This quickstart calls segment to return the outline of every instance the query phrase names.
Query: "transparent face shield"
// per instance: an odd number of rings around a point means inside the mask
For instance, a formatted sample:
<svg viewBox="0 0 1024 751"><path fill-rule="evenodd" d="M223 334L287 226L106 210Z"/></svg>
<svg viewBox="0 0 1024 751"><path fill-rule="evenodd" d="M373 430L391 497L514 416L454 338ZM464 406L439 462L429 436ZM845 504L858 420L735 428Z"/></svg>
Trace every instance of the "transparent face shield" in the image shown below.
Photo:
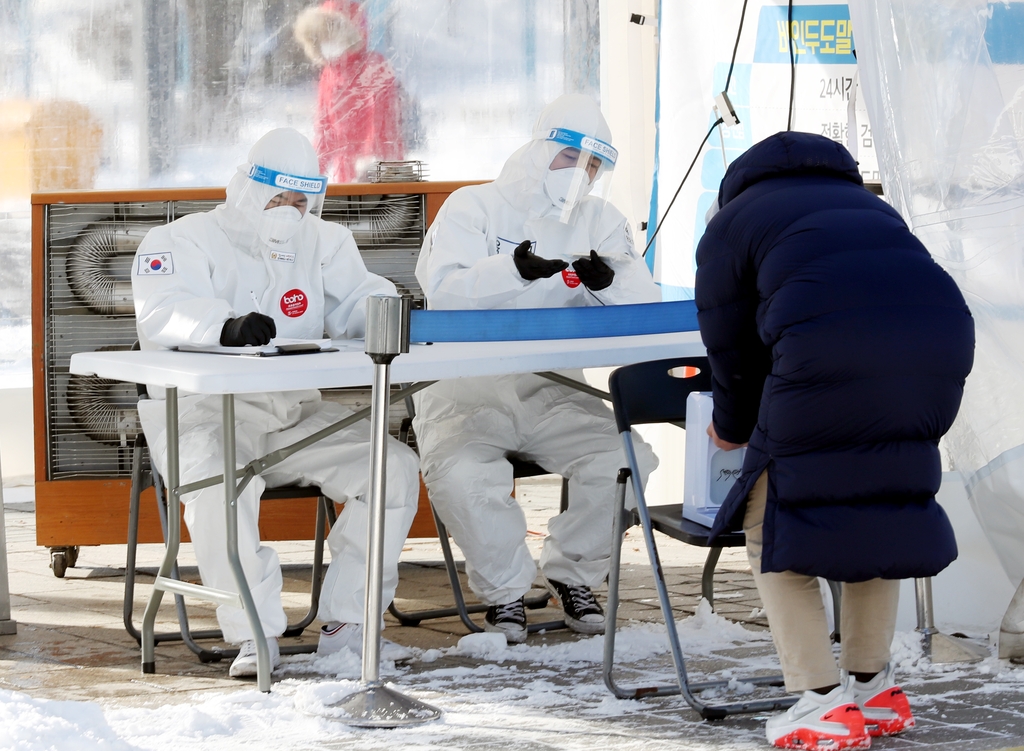
<svg viewBox="0 0 1024 751"><path fill-rule="evenodd" d="M555 153L545 176L544 192L559 212L558 217L562 223L569 223L573 210L584 197L593 191L600 179L602 185L598 195L607 196L613 167L617 158L617 150L608 143L575 131L557 128L550 130L547 140L563 147Z"/></svg>
<svg viewBox="0 0 1024 751"><path fill-rule="evenodd" d="M255 222L257 235L263 242L272 247L280 247L288 244L308 216L321 216L328 178L320 176L313 177L288 174L257 165L249 165L244 168L247 178L236 200L236 207Z"/></svg>

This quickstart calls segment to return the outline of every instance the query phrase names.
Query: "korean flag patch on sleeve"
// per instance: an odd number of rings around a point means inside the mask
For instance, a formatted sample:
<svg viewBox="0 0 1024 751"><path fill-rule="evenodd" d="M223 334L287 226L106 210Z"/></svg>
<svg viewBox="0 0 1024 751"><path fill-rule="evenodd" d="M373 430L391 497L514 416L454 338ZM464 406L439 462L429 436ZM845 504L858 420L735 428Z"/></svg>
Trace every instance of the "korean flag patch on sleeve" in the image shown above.
<svg viewBox="0 0 1024 751"><path fill-rule="evenodd" d="M137 264L136 275L143 276L169 275L174 274L172 254L168 252L154 254L140 255L137 258Z"/></svg>

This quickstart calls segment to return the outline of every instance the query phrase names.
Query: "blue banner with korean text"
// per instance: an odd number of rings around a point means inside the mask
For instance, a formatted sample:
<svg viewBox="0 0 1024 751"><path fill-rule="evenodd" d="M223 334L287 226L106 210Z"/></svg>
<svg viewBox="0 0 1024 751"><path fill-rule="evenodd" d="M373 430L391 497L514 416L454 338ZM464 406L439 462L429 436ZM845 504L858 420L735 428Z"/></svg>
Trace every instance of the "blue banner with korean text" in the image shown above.
<svg viewBox="0 0 1024 751"><path fill-rule="evenodd" d="M754 58L755 63L790 63L790 54L788 44L787 25L790 25L793 44L793 51L796 62L812 62L822 64L855 64L853 34L847 5L793 5L792 12L792 25L788 19L788 6L763 6L760 11Z"/></svg>

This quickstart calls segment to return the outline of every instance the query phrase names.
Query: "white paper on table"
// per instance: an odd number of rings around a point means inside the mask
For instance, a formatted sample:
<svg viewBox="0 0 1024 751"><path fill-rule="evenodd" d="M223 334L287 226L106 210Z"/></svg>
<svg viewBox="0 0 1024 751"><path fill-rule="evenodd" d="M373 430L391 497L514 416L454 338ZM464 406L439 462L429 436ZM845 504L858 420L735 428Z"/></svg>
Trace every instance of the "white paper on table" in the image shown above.
<svg viewBox="0 0 1024 751"><path fill-rule="evenodd" d="M365 341L362 339L333 339L330 344L330 348L345 352L349 352L353 351L358 352L365 352Z"/></svg>
<svg viewBox="0 0 1024 751"><path fill-rule="evenodd" d="M746 450L745 448L725 451L715 446L705 431L712 421L713 399L710 392L692 392L687 396L686 415L687 434L685 460L683 517L707 526L711 526L720 507L740 474Z"/></svg>
<svg viewBox="0 0 1024 751"><path fill-rule="evenodd" d="M307 344L317 344L321 350L332 348L332 340L328 338L320 339L308 339L279 337L271 340L267 345L253 346L194 345L188 344L177 346L178 351L250 356L262 356L283 354L279 348Z"/></svg>

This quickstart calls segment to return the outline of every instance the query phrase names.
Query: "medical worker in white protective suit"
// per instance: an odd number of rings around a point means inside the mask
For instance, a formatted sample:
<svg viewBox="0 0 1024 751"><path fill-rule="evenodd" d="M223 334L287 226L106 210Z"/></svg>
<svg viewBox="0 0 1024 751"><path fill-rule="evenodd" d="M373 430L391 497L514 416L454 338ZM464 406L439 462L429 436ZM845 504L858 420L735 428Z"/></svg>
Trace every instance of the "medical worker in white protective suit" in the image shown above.
<svg viewBox="0 0 1024 751"><path fill-rule="evenodd" d="M547 587L562 605L568 627L585 634L604 631L604 613L590 589L603 582L608 572L616 473L626 462L611 410L602 400L534 374L441 381L418 394L415 423L422 471L432 502L465 555L470 587L489 607L484 628L505 634L509 642L523 642L527 633L523 596L531 589L538 571L525 543L526 517L512 496L513 476L509 455L531 461L570 480L568 510L551 520L540 563ZM532 140L512 155L494 183L460 188L448 198L426 236L415 272L431 309L556 308L658 302L661 294L634 245L625 216L602 199L587 195L601 174L612 168L616 154L608 126L595 101L584 95L565 95L544 109L535 126ZM640 441L636 447L644 482L657 463L650 446Z"/></svg>
<svg viewBox="0 0 1024 751"><path fill-rule="evenodd" d="M138 332L143 349L172 348L181 345L263 345L273 337L350 339L364 337L366 297L375 294L397 294L392 283L367 271L349 229L318 218L327 181L319 176L317 155L309 141L294 129L277 129L260 138L228 185L226 202L209 212L190 215L151 230L137 251L132 277ZM317 651L323 654L346 648L361 650L367 535L367 492L370 450L368 421L361 421L289 457L249 483L238 499L239 554L275 664L279 658L277 639L287 627L281 600L282 578L277 552L260 544L257 522L260 497L265 486L318 485L327 497L346 504L328 539L332 558L320 597L319 616L324 622ZM335 403L323 402L317 390L240 394L235 399L238 467L342 420L349 412ZM384 605L392 600L397 583L397 561L418 504L418 458L408 447L393 440L388 449L383 594ZM221 397L191 394L179 398L181 484L223 473ZM185 516L204 585L237 592L226 554L223 484L185 495ZM229 673L234 677L256 674L256 656L251 630L243 610L221 605L216 612L226 641L242 645ZM164 400L153 399L139 402L141 422L160 471L167 471ZM307 355L309 367L316 367L315 355Z"/></svg>

